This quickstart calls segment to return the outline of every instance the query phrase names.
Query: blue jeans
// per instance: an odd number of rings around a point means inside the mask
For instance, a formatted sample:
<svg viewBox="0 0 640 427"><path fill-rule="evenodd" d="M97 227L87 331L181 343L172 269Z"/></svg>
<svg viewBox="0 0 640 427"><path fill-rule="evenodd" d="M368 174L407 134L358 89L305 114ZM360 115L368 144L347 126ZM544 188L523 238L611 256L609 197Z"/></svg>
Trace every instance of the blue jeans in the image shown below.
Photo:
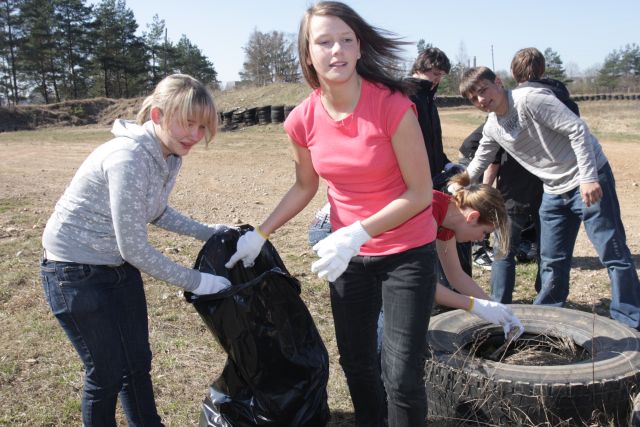
<svg viewBox="0 0 640 427"><path fill-rule="evenodd" d="M610 317L637 330L640 326L640 283L630 251L626 243L626 237L620 213L620 209L615 187L615 182L610 166L607 164L598 171L598 179L603 192L602 201L588 207L581 201L579 187L562 195L553 195L544 193L540 210L541 230L540 256L541 260L541 289L533 304L541 304L563 306L569 293L569 278L573 251L581 221L584 223L586 233L597 252L600 260L607 270L611 283L611 292Z"/></svg>
<svg viewBox="0 0 640 427"><path fill-rule="evenodd" d="M400 253L386 256L357 256L353 258L345 272L334 282L330 284L331 301L340 362L346 377L354 407L357 426L383 426L386 407L389 426L417 427L426 424L426 395L424 379L424 365L426 346L426 334L434 299L436 280L436 259L435 244L432 243ZM377 351L377 323L381 308L385 310L381 359L379 363ZM388 398L385 406L385 389Z"/></svg>
<svg viewBox="0 0 640 427"><path fill-rule="evenodd" d="M146 301L140 272L130 264L114 267L51 261L44 259L41 264L41 274L44 291L48 304L82 360L85 370L85 381L81 408L84 426L116 426L115 414L117 398L120 394L122 406L127 417L129 426L163 426L156 409L150 374L152 356L149 341Z"/></svg>
<svg viewBox="0 0 640 427"><path fill-rule="evenodd" d="M491 298L495 301L505 304L512 304L512 294L515 286L516 276L516 256L521 240L521 235L522 231L533 217L536 224L536 228L539 229L539 217L537 212L532 213L523 210L508 212L510 223L509 250L508 254L497 253L492 264L491 277ZM539 256L536 262L537 269L535 287L537 291L540 287L540 277ZM536 233L539 246L539 238L540 232ZM498 246L494 246L495 252Z"/></svg>
<svg viewBox="0 0 640 427"><path fill-rule="evenodd" d="M329 236L332 232L330 220L330 214L318 210L315 215L313 220L309 226L308 231L308 241L310 246L312 247L321 240Z"/></svg>

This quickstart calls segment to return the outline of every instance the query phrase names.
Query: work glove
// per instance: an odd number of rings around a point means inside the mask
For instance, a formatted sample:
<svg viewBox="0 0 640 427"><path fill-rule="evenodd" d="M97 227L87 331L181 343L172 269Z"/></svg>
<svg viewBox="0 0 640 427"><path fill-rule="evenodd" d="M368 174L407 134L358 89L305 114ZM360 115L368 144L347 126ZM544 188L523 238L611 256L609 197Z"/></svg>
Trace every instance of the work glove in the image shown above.
<svg viewBox="0 0 640 427"><path fill-rule="evenodd" d="M196 289L192 291L193 294L200 295L205 295L217 293L226 289L231 286L231 282L224 277L206 273L201 273L200 283Z"/></svg>
<svg viewBox="0 0 640 427"><path fill-rule="evenodd" d="M250 267L254 265L255 260L259 254L266 240L266 238L257 231L253 230L245 233L238 239L236 251L225 265L226 268L232 268L241 259L245 267Z"/></svg>
<svg viewBox="0 0 640 427"><path fill-rule="evenodd" d="M318 274L318 278L325 279L331 282L335 281L346 269L352 257L358 254L361 246L371 238L371 237L363 227L360 220L348 226L341 228L313 246L313 250L316 252L320 259L312 264L311 271Z"/></svg>
<svg viewBox="0 0 640 427"><path fill-rule="evenodd" d="M506 340L509 331L513 328L518 328L519 330L514 339L518 338L524 331L524 327L518 318L508 306L494 301L481 299L473 299L472 308L468 311L489 322L501 325L503 328Z"/></svg>

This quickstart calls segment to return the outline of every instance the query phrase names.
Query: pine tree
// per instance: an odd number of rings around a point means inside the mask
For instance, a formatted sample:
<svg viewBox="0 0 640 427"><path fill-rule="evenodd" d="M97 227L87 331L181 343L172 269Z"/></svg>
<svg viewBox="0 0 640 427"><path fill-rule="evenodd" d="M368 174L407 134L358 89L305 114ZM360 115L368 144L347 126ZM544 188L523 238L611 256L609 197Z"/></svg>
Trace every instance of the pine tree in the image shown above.
<svg viewBox="0 0 640 427"><path fill-rule="evenodd" d="M102 0L95 9L96 29L96 42L93 60L94 66L94 77L101 85L101 89L94 88L94 95L99 95L117 98L139 96L146 92L148 86L147 63L147 50L145 45L139 37L135 35L138 25L131 10L127 8L124 0Z"/></svg>
<svg viewBox="0 0 640 427"><path fill-rule="evenodd" d="M546 77L555 79L561 81L568 84L571 80L567 78L565 68L564 70L563 62L560 57L560 55L549 47L544 52L545 61L546 65L545 72Z"/></svg>
<svg viewBox="0 0 640 427"><path fill-rule="evenodd" d="M0 0L0 55L2 59L0 72L1 72L0 80L5 98L12 101L15 106L20 99L18 81L18 74L17 53L19 49L19 45L22 35L21 17L19 11L22 0Z"/></svg>
<svg viewBox="0 0 640 427"><path fill-rule="evenodd" d="M29 83L35 86L35 92L41 97L43 102L48 103L61 100L58 88L58 82L62 73L61 69L59 35L56 29L52 0L25 0L20 9L22 20L23 37L18 57L20 67Z"/></svg>
<svg viewBox="0 0 640 427"><path fill-rule="evenodd" d="M63 70L61 91L64 99L76 99L88 97L88 88L90 84L90 55L94 32L92 13L92 9L84 5L82 0L55 0L54 4L57 32L60 36L60 46L61 62Z"/></svg>
<svg viewBox="0 0 640 427"><path fill-rule="evenodd" d="M165 40L166 28L165 21L159 18L158 14L154 14L151 24L147 24L147 29L143 35L143 38L145 42L150 60L149 67L151 74L151 85L155 86L162 78L166 76L163 64L166 55L165 48Z"/></svg>
<svg viewBox="0 0 640 427"><path fill-rule="evenodd" d="M614 50L608 54L603 65L598 74L597 81L598 86L604 90L609 91L632 91L637 90L640 86L640 47L636 43L627 45L619 50Z"/></svg>
<svg viewBox="0 0 640 427"><path fill-rule="evenodd" d="M195 45L183 34L181 38L175 47L175 53L174 60L171 67L177 72L188 74L204 83L216 88L218 87L217 74L212 63L206 57L196 45Z"/></svg>

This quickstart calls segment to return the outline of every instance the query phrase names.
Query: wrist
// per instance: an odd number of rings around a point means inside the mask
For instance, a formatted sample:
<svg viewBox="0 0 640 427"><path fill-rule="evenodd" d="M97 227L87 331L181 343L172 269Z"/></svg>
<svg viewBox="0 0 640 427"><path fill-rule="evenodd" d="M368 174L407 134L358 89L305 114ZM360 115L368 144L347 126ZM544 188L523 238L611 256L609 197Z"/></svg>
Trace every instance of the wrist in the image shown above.
<svg viewBox="0 0 640 427"><path fill-rule="evenodd" d="M473 296L469 296L469 301L470 299L469 306L467 309L468 312L473 312L473 311L475 304L475 298Z"/></svg>
<svg viewBox="0 0 640 427"><path fill-rule="evenodd" d="M269 234L264 233L260 228L261 227L256 227L255 230L264 240L268 240L269 238Z"/></svg>
<svg viewBox="0 0 640 427"><path fill-rule="evenodd" d="M372 238L370 234L366 230L360 221L358 221L351 225L352 231L352 235L354 239L361 245Z"/></svg>

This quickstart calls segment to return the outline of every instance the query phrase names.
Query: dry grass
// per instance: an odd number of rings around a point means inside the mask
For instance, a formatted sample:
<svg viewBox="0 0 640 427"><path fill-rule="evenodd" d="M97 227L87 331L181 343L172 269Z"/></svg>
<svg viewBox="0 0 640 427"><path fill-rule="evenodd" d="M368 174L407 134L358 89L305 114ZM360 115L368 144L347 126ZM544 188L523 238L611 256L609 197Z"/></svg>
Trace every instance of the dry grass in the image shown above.
<svg viewBox="0 0 640 427"><path fill-rule="evenodd" d="M77 356L47 307L42 294L39 275L40 235L55 203L79 164L90 151L110 136L106 127L93 126L0 134L0 146L5 154L0 174L0 340L0 426L63 426L80 424L79 404L82 386L82 368ZM265 217L293 181L293 169L283 131L279 125L267 125L220 134L215 144L207 148L200 146L187 158L171 200L172 205L199 220L229 224L243 222L255 224ZM202 400L210 383L222 369L225 356L192 307L185 302L177 289L147 277L145 281L148 299L151 342L154 358L152 374L160 413L167 426L196 426ZM276 234L273 241L288 268L303 284L302 298L308 306L328 349L331 363L328 390L333 426L352 425L352 407L338 360L326 285L308 271L313 255L306 243L306 228L315 210L324 203L320 193L306 210ZM638 167L624 167L629 162L634 165L640 151L636 144L619 144L629 140L612 134L605 139L605 148L612 162L620 190L621 202L631 248L635 254L640 247L640 219L635 206L640 199L635 182L640 182ZM609 295L607 274L593 262L594 252L581 235L576 251L578 259L572 272L574 280L570 299L573 306L591 311L592 305L605 314ZM447 152L453 154L464 136L483 120L472 108L441 110ZM202 243L151 228L150 234L153 244L184 265L192 264ZM533 295L532 266L519 267L515 300L531 302ZM617 120L624 124L623 113L608 117L603 123L615 130ZM487 286L489 273L476 270L475 277L483 286ZM631 112L632 134L640 141L640 127ZM607 110L584 112L600 127L597 117ZM621 111L635 110L637 104L619 103ZM119 410L120 425L125 424Z"/></svg>

